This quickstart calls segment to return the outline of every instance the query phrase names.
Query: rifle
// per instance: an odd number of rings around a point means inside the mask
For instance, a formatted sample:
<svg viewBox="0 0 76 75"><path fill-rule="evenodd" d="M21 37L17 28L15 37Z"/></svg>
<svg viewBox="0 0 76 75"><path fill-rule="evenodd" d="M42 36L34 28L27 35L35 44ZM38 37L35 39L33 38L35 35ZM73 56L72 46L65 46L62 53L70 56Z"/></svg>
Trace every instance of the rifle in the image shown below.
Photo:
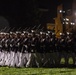
<svg viewBox="0 0 76 75"><path fill-rule="evenodd" d="M39 30L43 31L44 27L43 27Z"/></svg>
<svg viewBox="0 0 76 75"><path fill-rule="evenodd" d="M36 28L36 24L35 26L31 29L35 29Z"/></svg>
<svg viewBox="0 0 76 75"><path fill-rule="evenodd" d="M7 28L6 26L3 30L4 33Z"/></svg>
<svg viewBox="0 0 76 75"><path fill-rule="evenodd" d="M41 25L42 24L38 25L38 28L37 26L36 31L38 31Z"/></svg>
<svg viewBox="0 0 76 75"><path fill-rule="evenodd" d="M10 30L12 31L16 28L15 27Z"/></svg>
<svg viewBox="0 0 76 75"><path fill-rule="evenodd" d="M9 32L11 28L10 26L6 31L7 32Z"/></svg>
<svg viewBox="0 0 76 75"><path fill-rule="evenodd" d="M25 31L30 31L30 26L29 28Z"/></svg>
<svg viewBox="0 0 76 75"><path fill-rule="evenodd" d="M19 31L20 31L21 27L20 27L16 30Z"/></svg>
<svg viewBox="0 0 76 75"><path fill-rule="evenodd" d="M27 26L25 29L22 30L25 31L27 30Z"/></svg>

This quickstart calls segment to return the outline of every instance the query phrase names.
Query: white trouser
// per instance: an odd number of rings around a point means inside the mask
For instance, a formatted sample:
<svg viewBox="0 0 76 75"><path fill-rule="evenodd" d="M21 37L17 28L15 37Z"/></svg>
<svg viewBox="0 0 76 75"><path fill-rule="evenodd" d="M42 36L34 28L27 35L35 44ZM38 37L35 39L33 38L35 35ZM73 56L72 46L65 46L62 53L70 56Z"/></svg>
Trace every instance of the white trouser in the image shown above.
<svg viewBox="0 0 76 75"><path fill-rule="evenodd" d="M4 66L5 62L4 60L5 58L5 52L3 50L1 53L1 57L0 60L1 58L0 65L0 66Z"/></svg>
<svg viewBox="0 0 76 75"><path fill-rule="evenodd" d="M15 53L15 63L16 67L20 67L18 66L20 59L20 52L16 52L18 53Z"/></svg>
<svg viewBox="0 0 76 75"><path fill-rule="evenodd" d="M15 52L11 51L10 55L11 53L10 61L10 65L11 67L15 67Z"/></svg>
<svg viewBox="0 0 76 75"><path fill-rule="evenodd" d="M30 53L26 53L26 58L27 60L26 67L29 67L30 66L32 54Z"/></svg>
<svg viewBox="0 0 76 75"><path fill-rule="evenodd" d="M7 55L7 60L5 64L6 66L10 66L11 60L10 62L11 58L11 52L8 52Z"/></svg>

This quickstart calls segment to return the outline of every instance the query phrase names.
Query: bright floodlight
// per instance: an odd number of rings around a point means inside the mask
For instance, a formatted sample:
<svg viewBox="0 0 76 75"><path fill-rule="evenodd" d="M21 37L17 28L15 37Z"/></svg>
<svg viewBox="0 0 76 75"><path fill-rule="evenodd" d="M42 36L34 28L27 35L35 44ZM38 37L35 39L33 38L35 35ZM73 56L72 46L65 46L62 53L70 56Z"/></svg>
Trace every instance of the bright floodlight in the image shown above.
<svg viewBox="0 0 76 75"><path fill-rule="evenodd" d="M75 23L71 22L71 25L75 25Z"/></svg>
<svg viewBox="0 0 76 75"><path fill-rule="evenodd" d="M65 11L62 12L65 13Z"/></svg>
<svg viewBox="0 0 76 75"><path fill-rule="evenodd" d="M61 13L62 13L62 10L58 11Z"/></svg>
<svg viewBox="0 0 76 75"><path fill-rule="evenodd" d="M63 24L65 24L64 21Z"/></svg>
<svg viewBox="0 0 76 75"><path fill-rule="evenodd" d="M67 21L66 24L69 24Z"/></svg>
<svg viewBox="0 0 76 75"><path fill-rule="evenodd" d="M71 21L71 26L73 24Z"/></svg>
<svg viewBox="0 0 76 75"><path fill-rule="evenodd" d="M67 36L68 35L71 33L67 32Z"/></svg>
<svg viewBox="0 0 76 75"><path fill-rule="evenodd" d="M72 25L75 25L75 23L72 23Z"/></svg>
<svg viewBox="0 0 76 75"><path fill-rule="evenodd" d="M67 19L66 17L66 21L69 21L68 17Z"/></svg>
<svg viewBox="0 0 76 75"><path fill-rule="evenodd" d="M62 19L65 21L65 18Z"/></svg>
<svg viewBox="0 0 76 75"><path fill-rule="evenodd" d="M59 34L62 35L62 33Z"/></svg>

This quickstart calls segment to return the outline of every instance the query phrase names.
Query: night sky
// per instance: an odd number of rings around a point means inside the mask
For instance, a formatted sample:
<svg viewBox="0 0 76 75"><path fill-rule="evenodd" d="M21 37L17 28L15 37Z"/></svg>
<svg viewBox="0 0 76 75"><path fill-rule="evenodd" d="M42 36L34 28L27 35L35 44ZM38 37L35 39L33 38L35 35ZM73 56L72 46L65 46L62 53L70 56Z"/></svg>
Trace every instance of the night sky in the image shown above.
<svg viewBox="0 0 76 75"><path fill-rule="evenodd" d="M48 22L54 22L53 20L54 16L55 18L56 16L57 11L56 13L57 10L56 9L58 5L62 3L66 5L69 5L70 7L71 0L62 0L64 1L60 0L5 0L3 1L4 0L0 1L0 16L2 16L8 20L10 26L13 27L34 27L32 26L37 25L38 27L39 24L44 25ZM49 11L40 11L40 9L46 9Z"/></svg>

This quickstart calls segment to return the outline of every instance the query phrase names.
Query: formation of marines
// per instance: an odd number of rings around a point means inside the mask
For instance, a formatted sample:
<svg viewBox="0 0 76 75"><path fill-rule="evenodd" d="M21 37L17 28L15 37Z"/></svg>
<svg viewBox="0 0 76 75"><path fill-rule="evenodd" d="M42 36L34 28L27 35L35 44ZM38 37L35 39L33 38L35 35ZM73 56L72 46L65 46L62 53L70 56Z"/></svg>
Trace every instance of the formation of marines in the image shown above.
<svg viewBox="0 0 76 75"><path fill-rule="evenodd" d="M58 53L65 52L76 52L76 47L75 49L76 45L75 40L75 35L74 35L71 33L67 32L66 34L62 33L60 33L60 38L57 38L54 32L49 31L45 32L35 32L35 30L31 30L31 32L24 31L22 32L19 31L7 33L3 32L0 32L0 66L4 66L17 67L28 67L28 65L29 65L31 61L32 53L40 53L42 54L42 58L39 60L42 60L44 58L43 53L45 54L45 53L60 52ZM39 63L36 59L35 63L36 62L38 67L39 67ZM37 59L36 54L34 54L34 55Z"/></svg>

